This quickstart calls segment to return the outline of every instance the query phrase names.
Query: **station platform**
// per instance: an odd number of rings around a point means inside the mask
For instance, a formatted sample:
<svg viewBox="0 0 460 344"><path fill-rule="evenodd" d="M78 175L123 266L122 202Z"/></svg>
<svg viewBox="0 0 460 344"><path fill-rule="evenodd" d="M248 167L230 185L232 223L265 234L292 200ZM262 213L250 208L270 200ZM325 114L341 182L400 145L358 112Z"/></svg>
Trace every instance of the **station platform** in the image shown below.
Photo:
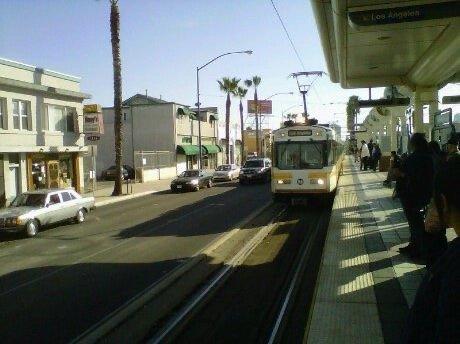
<svg viewBox="0 0 460 344"><path fill-rule="evenodd" d="M383 187L382 183L387 173L368 171L359 171L359 167L349 155L345 159L343 172L334 202L317 283L313 307L305 337L306 343L398 343L410 305L412 304L418 287L425 272L425 268L399 253L398 248L408 242L410 235L408 225L399 200L392 198L392 189ZM450 240L454 236L453 232L449 232Z"/></svg>

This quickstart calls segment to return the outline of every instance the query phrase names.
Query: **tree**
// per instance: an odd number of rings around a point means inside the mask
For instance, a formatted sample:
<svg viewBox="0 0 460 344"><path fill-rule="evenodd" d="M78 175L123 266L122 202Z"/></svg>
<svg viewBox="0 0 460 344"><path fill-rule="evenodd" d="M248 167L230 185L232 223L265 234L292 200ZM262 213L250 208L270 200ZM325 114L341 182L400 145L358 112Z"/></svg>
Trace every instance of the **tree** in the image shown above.
<svg viewBox="0 0 460 344"><path fill-rule="evenodd" d="M355 117L359 110L358 105L358 96L354 95L349 97L349 101L348 101L346 109L347 121L347 129L350 134L350 138L354 140L354 134L353 130L356 123Z"/></svg>
<svg viewBox="0 0 460 344"><path fill-rule="evenodd" d="M231 101L230 97L231 95L235 96L240 80L241 79L225 77L221 79L223 80L218 80L219 87L222 92L226 93L227 97L226 102L226 114L225 118L226 140L227 138L226 147L226 163L230 165L230 113Z"/></svg>
<svg viewBox="0 0 460 344"><path fill-rule="evenodd" d="M255 117L256 127L256 148L258 156L260 155L260 151L259 147L260 143L259 136L259 130L260 132L259 124L258 109L259 111L258 100L257 89L261 82L261 77L256 75L251 78L253 79L248 79L244 81L245 85L249 88L254 86L254 101L256 105Z"/></svg>
<svg viewBox="0 0 460 344"><path fill-rule="evenodd" d="M112 47L113 67L114 91L114 132L115 140L114 144L115 148L115 165L118 172L115 179L114 189L112 193L113 196L117 196L122 195L122 141L123 137L122 124L122 87L121 66L120 43L120 15L118 3L119 0L110 0L111 7L110 20L111 42Z"/></svg>
<svg viewBox="0 0 460 344"><path fill-rule="evenodd" d="M240 153L241 159L241 163L243 162L244 158L244 143L245 145L244 136L244 127L243 110L243 106L242 99L246 97L248 90L249 89L243 88L245 87L238 86L236 93L240 100L239 106L240 116L240 120L241 140L241 148L240 146L241 151Z"/></svg>

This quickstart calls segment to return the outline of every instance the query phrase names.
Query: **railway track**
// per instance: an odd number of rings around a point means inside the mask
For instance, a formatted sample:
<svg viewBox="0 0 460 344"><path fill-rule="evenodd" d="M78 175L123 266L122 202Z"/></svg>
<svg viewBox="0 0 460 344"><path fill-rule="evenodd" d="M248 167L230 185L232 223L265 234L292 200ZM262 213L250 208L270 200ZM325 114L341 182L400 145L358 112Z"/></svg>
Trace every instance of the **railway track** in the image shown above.
<svg viewBox="0 0 460 344"><path fill-rule="evenodd" d="M226 342L265 343L302 342L308 318L308 312L312 299L323 246L330 213L330 206L321 208L298 206L292 206L283 209L273 221L258 232L241 250L210 278L176 310L172 316L153 327L145 339L146 343L162 343L166 342L183 343L198 342L203 343Z"/></svg>

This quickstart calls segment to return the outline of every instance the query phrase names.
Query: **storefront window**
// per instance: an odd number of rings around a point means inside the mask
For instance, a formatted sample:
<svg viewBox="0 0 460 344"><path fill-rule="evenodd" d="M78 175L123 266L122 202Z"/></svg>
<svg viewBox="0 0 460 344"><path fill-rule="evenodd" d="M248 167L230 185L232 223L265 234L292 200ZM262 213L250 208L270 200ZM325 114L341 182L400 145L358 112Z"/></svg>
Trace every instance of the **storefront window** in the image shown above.
<svg viewBox="0 0 460 344"><path fill-rule="evenodd" d="M37 189L50 188L62 188L75 186L74 173L74 169L72 155L68 154L33 154L31 161L31 170L32 178L30 179L32 184L31 188L35 190Z"/></svg>
<svg viewBox="0 0 460 344"><path fill-rule="evenodd" d="M59 181L60 187L71 187L72 185L73 171L73 166L72 161L70 157L66 158L63 158L59 160Z"/></svg>
<svg viewBox="0 0 460 344"><path fill-rule="evenodd" d="M32 180L34 190L39 189L47 188L47 176L46 165L45 161L40 159L37 159L32 161Z"/></svg>

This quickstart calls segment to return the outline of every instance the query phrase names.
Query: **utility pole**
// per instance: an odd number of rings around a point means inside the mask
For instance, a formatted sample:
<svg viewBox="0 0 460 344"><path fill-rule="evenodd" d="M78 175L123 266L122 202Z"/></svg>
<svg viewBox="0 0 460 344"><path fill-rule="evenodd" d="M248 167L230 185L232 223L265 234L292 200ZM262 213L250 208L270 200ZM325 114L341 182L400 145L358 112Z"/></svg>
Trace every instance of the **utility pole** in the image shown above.
<svg viewBox="0 0 460 344"><path fill-rule="evenodd" d="M303 98L304 112L303 114L305 123L307 123L308 119L307 104L307 95L310 89L318 78L326 74L325 72L321 71L310 71L306 72L300 72L292 73L290 76L296 79L296 80L298 87L299 92L301 93ZM300 77L303 76L307 79L307 83L302 85L299 81L299 77ZM312 79L309 80L310 76Z"/></svg>

